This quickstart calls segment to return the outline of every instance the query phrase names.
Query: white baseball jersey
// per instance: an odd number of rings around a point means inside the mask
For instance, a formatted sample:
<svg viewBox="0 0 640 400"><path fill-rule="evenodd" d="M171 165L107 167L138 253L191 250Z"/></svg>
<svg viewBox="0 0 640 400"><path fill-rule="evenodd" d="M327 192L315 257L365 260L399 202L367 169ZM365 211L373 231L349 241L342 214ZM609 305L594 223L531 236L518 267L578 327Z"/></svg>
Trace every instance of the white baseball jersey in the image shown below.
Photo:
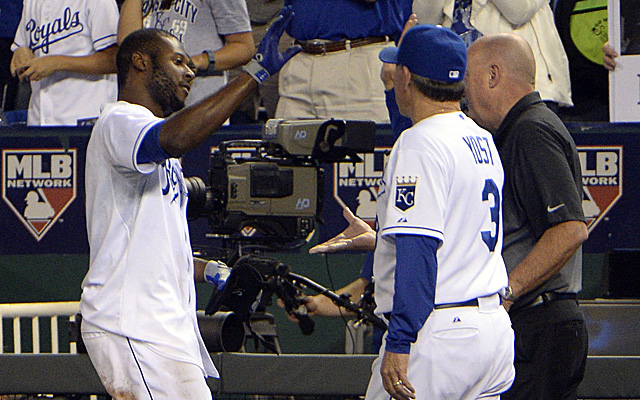
<svg viewBox="0 0 640 400"><path fill-rule="evenodd" d="M116 43L117 24L119 15L117 5L114 0L25 0L21 21L12 46L12 52L21 47L28 47L33 51L36 58L49 55L83 56L91 55ZM31 81L32 92L29 107L27 121L28 125L77 125L77 120L99 117L101 105L116 100L117 92L116 75L89 75L63 71L55 73L39 81Z"/></svg>
<svg viewBox="0 0 640 400"><path fill-rule="evenodd" d="M386 165L377 203L377 225L378 233L374 259L377 314L392 312L393 302L396 252L394 235L399 233L431 236L443 241L437 253L438 266L435 297L435 304L460 302L496 293L507 285L507 273L501 256L502 242L502 222L500 197L504 176L500 160L490 133L480 128L461 112L436 115L419 122L402 133L396 142Z"/></svg>
<svg viewBox="0 0 640 400"><path fill-rule="evenodd" d="M200 366L207 375L217 377L217 373L200 335L196 315L196 298L193 260L186 214L187 192L181 166L177 159L169 159L161 164L137 164L136 159L137 151L149 128L161 120L144 107L121 101L107 105L94 127L88 146L85 177L87 226L90 249L90 268L82 284L83 290L80 309L84 319L103 330L160 346L168 357Z"/></svg>

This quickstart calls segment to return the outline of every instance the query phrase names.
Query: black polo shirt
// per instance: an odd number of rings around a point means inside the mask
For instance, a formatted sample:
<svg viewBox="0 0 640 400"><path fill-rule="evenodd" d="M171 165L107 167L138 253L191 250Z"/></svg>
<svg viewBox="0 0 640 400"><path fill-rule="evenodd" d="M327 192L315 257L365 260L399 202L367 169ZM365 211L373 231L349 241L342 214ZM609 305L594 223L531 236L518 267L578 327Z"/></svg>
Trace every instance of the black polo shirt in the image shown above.
<svg viewBox="0 0 640 400"><path fill-rule="evenodd" d="M546 107L538 92L532 92L521 99L513 106L493 136L503 164L505 175L503 194L503 218L504 234L503 257L509 273L529 253L546 230L560 223L572 220L585 221L582 206L583 195L581 169L575 144L567 129L555 113ZM581 288L582 257L580 249L563 269L539 288L520 298L515 306L526 304L542 293L552 291L577 293Z"/></svg>

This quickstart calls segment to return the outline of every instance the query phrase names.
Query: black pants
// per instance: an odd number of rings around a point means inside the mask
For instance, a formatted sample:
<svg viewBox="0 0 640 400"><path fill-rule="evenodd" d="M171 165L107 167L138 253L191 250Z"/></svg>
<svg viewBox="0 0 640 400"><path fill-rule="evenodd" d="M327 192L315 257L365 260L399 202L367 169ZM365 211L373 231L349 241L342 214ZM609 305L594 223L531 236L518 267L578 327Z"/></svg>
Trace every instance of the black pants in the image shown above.
<svg viewBox="0 0 640 400"><path fill-rule="evenodd" d="M577 400L577 388L584 375L588 346L588 337L584 317L575 300L567 299L518 310L510 314L515 335L515 360L516 378L511 388L500 397L504 400Z"/></svg>

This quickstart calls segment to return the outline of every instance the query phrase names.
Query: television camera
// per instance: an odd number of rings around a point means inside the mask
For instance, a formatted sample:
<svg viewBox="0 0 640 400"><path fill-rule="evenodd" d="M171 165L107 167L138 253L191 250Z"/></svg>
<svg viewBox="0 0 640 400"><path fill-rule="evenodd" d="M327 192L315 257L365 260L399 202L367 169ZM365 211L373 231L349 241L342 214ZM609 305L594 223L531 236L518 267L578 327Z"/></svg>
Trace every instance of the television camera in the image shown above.
<svg viewBox="0 0 640 400"><path fill-rule="evenodd" d="M213 292L206 312L209 316L217 312L232 312L251 329L248 324L250 315L269 304L273 293L282 300L287 311L296 316L303 334L312 334L315 324L306 313L304 290L308 289L328 297L336 304L356 313L359 319L386 329L385 322L374 315L372 304L365 299L357 304L350 301L348 297L338 295L305 277L294 273L289 268L274 258L264 257L264 251L278 251L298 248L310 240L321 217L324 201L324 164L342 162L362 162L358 153L373 153L375 145L375 125L374 121L316 120L295 120L273 119L265 124L261 140L235 140L222 142L211 154L209 175L206 181L198 177L186 178L189 201L187 213L189 218L207 218L209 230L206 237L219 240L227 252L212 248L205 252L232 265L232 273L223 292Z"/></svg>
<svg viewBox="0 0 640 400"><path fill-rule="evenodd" d="M310 239L322 211L324 199L324 174L323 163L350 162L362 162L357 153L372 153L375 145L375 123L371 121L317 120L294 120L272 119L265 124L262 140L236 140L221 142L210 158L210 171L207 183L198 177L186 178L189 195L188 217L208 217L210 231L208 236L243 243L259 243L275 248L299 247Z"/></svg>

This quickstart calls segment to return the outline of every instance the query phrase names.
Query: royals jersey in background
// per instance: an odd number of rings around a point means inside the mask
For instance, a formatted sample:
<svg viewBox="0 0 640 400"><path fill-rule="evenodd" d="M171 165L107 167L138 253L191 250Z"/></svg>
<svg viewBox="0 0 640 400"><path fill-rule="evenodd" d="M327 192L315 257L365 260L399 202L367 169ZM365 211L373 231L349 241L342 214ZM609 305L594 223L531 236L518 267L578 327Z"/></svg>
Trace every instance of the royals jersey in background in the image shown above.
<svg viewBox="0 0 640 400"><path fill-rule="evenodd" d="M12 52L21 47L27 47L32 50L36 58L55 55L76 56L88 56L115 44L118 19L118 9L114 0L25 0L21 21L12 46ZM98 117L100 113L100 106L116 100L117 93L116 74L102 75L90 75L64 71L55 73L39 81L31 81L32 94L30 100L27 122L30 125L77 125L78 120Z"/></svg>
<svg viewBox="0 0 640 400"><path fill-rule="evenodd" d="M436 115L419 122L402 133L396 142L386 165L377 203L377 224L378 236L374 260L377 313L392 312L396 253L394 234L410 234L431 236L443 241L437 253L438 268L435 297L435 304L453 303L493 294L507 286L507 273L501 256L502 240L501 190L503 186L504 176L499 156L490 133L480 128L461 112ZM458 243L471 244L462 246Z"/></svg>

